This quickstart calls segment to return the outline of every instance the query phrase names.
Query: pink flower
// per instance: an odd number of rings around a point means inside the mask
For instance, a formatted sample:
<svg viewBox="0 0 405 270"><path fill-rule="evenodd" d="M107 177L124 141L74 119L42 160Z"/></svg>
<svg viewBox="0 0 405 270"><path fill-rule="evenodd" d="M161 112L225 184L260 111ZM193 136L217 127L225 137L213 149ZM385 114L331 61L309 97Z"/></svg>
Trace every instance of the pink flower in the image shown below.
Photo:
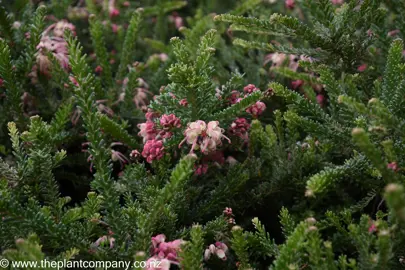
<svg viewBox="0 0 405 270"><path fill-rule="evenodd" d="M134 149L136 150L132 150L130 154L130 158L136 159L137 158L141 156L141 154L138 150Z"/></svg>
<svg viewBox="0 0 405 270"><path fill-rule="evenodd" d="M332 4L337 5L343 4L344 2L344 0L331 0Z"/></svg>
<svg viewBox="0 0 405 270"><path fill-rule="evenodd" d="M266 106L263 102L259 101L258 100L255 104L246 109L246 112L250 114L255 117L259 116L260 115L265 111L266 107Z"/></svg>
<svg viewBox="0 0 405 270"><path fill-rule="evenodd" d="M117 33L119 28L120 27L116 24L111 24L111 28L113 33Z"/></svg>
<svg viewBox="0 0 405 270"><path fill-rule="evenodd" d="M53 32L54 36L59 37L63 37L64 35L65 30L69 30L74 34L72 35L76 35L75 29L76 31L76 29L74 25L65 20L60 20L62 21L57 22L54 26Z"/></svg>
<svg viewBox="0 0 405 270"><path fill-rule="evenodd" d="M206 261L210 259L211 255L215 255L219 258L225 261L227 259L226 256L226 252L228 251L228 247L223 243L221 242L217 242L214 244L216 245L212 244L206 249L204 254L204 258Z"/></svg>
<svg viewBox="0 0 405 270"><path fill-rule="evenodd" d="M125 7L129 7L130 6L130 2L129 1L125 1L125 3L124 1L122 5Z"/></svg>
<svg viewBox="0 0 405 270"><path fill-rule="evenodd" d="M179 29L184 26L183 18L179 16L177 12L173 12L171 16L169 16L169 20L175 24L176 29Z"/></svg>
<svg viewBox="0 0 405 270"><path fill-rule="evenodd" d="M114 246L115 238L108 236L105 235L103 236L98 239L97 240L94 244L95 247L103 246L108 243L109 243L110 248L111 250Z"/></svg>
<svg viewBox="0 0 405 270"><path fill-rule="evenodd" d="M399 168L397 162L393 161L395 162L392 162L387 164L387 168L393 170L395 172L399 170Z"/></svg>
<svg viewBox="0 0 405 270"><path fill-rule="evenodd" d="M199 165L195 165L195 167L194 172L195 170L195 175L199 176L202 175L206 174L208 170L208 164L201 164Z"/></svg>
<svg viewBox="0 0 405 270"><path fill-rule="evenodd" d="M248 119L242 118L237 118L231 125L229 129L229 133L235 136L239 137L244 140L248 140L248 130L250 129L250 125L247 120Z"/></svg>
<svg viewBox="0 0 405 270"><path fill-rule="evenodd" d="M158 132L155 127L155 123L149 120L148 121L144 123L138 124L138 129L139 127L140 131L137 135L143 137L143 141L144 143L149 140L155 139L157 135Z"/></svg>
<svg viewBox="0 0 405 270"><path fill-rule="evenodd" d="M295 80L291 82L293 90L294 89L296 89L300 87L304 84L304 81L302 80Z"/></svg>
<svg viewBox="0 0 405 270"><path fill-rule="evenodd" d="M152 163L154 161L152 160L157 160L161 159L164 155L164 149L163 142L159 140L152 139L152 140L147 141L143 148L142 155L146 159L148 163Z"/></svg>
<svg viewBox="0 0 405 270"><path fill-rule="evenodd" d="M256 91L260 91L260 89L256 87L256 86L252 84L248 84L248 85L244 87L244 91L246 94L250 94Z"/></svg>
<svg viewBox="0 0 405 270"><path fill-rule="evenodd" d="M4 86L4 81L1 77L0 80L0 88Z"/></svg>
<svg viewBox="0 0 405 270"><path fill-rule="evenodd" d="M377 231L377 228L374 222L373 221L368 230L369 233L373 233L373 232Z"/></svg>
<svg viewBox="0 0 405 270"><path fill-rule="evenodd" d="M50 75L51 62L48 58L47 53L49 52L53 54L59 62L63 69L68 70L69 68L69 62L68 55L67 42L62 38L56 37L52 37L44 36L36 48L38 51L36 55L37 64L39 67L40 72L48 76Z"/></svg>
<svg viewBox="0 0 405 270"><path fill-rule="evenodd" d="M180 249L184 242L183 240L179 239L175 240L171 242L165 242L166 237L162 234L152 237L152 250L151 248L152 257L147 261L152 260L158 260L160 261L167 260L169 264L168 266L170 267L170 264L178 264L178 260L177 256ZM150 268L153 269L161 269L159 268ZM166 268L164 269L168 269L170 268Z"/></svg>
<svg viewBox="0 0 405 270"><path fill-rule="evenodd" d="M228 216L232 216L233 215L232 208L229 208L227 206L223 212L224 214Z"/></svg>
<svg viewBox="0 0 405 270"><path fill-rule="evenodd" d="M112 8L109 13L110 17L111 18L118 17L120 15L120 11L118 9L114 8Z"/></svg>
<svg viewBox="0 0 405 270"><path fill-rule="evenodd" d="M148 98L147 94L153 94L147 90L147 89L139 87L140 88L136 88L137 92L133 99L133 101L135 104L136 108L138 108L138 109L142 106L146 106L148 102Z"/></svg>
<svg viewBox="0 0 405 270"><path fill-rule="evenodd" d="M288 9L293 9L295 5L295 0L285 0L285 4Z"/></svg>
<svg viewBox="0 0 405 270"><path fill-rule="evenodd" d="M232 104L233 104L237 103L239 98L240 94L237 90L233 90L231 93L231 94L228 98L229 102Z"/></svg>
<svg viewBox="0 0 405 270"><path fill-rule="evenodd" d="M360 72L362 72L366 70L368 66L367 64L363 64L361 65L356 69Z"/></svg>
<svg viewBox="0 0 405 270"><path fill-rule="evenodd" d="M145 112L145 117L147 120L148 121L153 121L154 118L159 117L159 113L151 111L153 110L149 108L148 107L146 114Z"/></svg>
<svg viewBox="0 0 405 270"><path fill-rule="evenodd" d="M325 105L326 99L324 95L320 94L316 96L317 101L320 106L323 107Z"/></svg>
<svg viewBox="0 0 405 270"><path fill-rule="evenodd" d="M188 105L188 101L185 99L183 99L179 101L179 104L184 107L187 107Z"/></svg>
<svg viewBox="0 0 405 270"><path fill-rule="evenodd" d="M103 68L102 67L98 65L95 69L95 72L99 74L103 71Z"/></svg>
<svg viewBox="0 0 405 270"><path fill-rule="evenodd" d="M163 114L160 120L160 124L163 128L165 130L169 130L175 127L175 128L179 128L181 127L181 123L180 119L175 116L174 114L169 114L171 115Z"/></svg>
<svg viewBox="0 0 405 270"><path fill-rule="evenodd" d="M119 161L121 167L121 171L123 169L124 165L125 164L129 163L129 161L127 157L120 152L115 150L111 150L111 158L113 162L115 162Z"/></svg>
<svg viewBox="0 0 405 270"><path fill-rule="evenodd" d="M222 138L226 139L230 142L229 138L223 135L224 130L219 127L219 121L210 121L207 125L203 120L198 120L189 124L185 132L184 131L185 139L180 143L179 148L185 142L192 146L190 152L190 153L197 149L201 147L201 153L207 154L216 150L216 148L222 144Z"/></svg>
<svg viewBox="0 0 405 270"><path fill-rule="evenodd" d="M165 242L166 238L167 237L163 234L158 234L160 235L157 235L151 239L153 247L156 248L162 243Z"/></svg>
<svg viewBox="0 0 405 270"><path fill-rule="evenodd" d="M389 32L388 31L388 36L392 37L400 33L400 30L398 29L394 29L396 30L393 30Z"/></svg>

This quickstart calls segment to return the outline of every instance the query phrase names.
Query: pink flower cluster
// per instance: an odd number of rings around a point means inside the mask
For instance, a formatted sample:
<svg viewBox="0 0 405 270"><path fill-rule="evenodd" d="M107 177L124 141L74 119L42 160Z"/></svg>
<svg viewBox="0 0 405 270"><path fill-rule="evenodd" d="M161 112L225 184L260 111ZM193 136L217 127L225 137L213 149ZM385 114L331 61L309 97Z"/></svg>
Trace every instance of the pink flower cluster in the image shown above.
<svg viewBox="0 0 405 270"><path fill-rule="evenodd" d="M247 119L245 118L237 118L231 125L229 129L229 133L234 136L238 137L245 141L249 140L248 139L248 130L250 129L250 125Z"/></svg>
<svg viewBox="0 0 405 270"><path fill-rule="evenodd" d="M226 138L230 144L230 140L223 134L224 130L219 127L219 121L211 121L207 124L201 120L196 121L188 124L187 128L184 133L185 139L180 143L179 147L181 147L184 142L192 146L190 152L191 153L195 150L200 149L201 152L206 155L215 151L218 147L222 145L222 138Z"/></svg>
<svg viewBox="0 0 405 270"><path fill-rule="evenodd" d="M235 219L232 217L234 216L233 213L232 208L226 207L224 211L223 212L223 213L225 216L229 224L235 224Z"/></svg>
<svg viewBox="0 0 405 270"><path fill-rule="evenodd" d="M204 254L204 258L206 261L209 260L212 255L216 255L219 259L224 260L224 261L227 260L226 254L228 250L228 249L227 245L221 242L216 242L214 246L214 244L212 244L206 249Z"/></svg>
<svg viewBox="0 0 405 270"><path fill-rule="evenodd" d="M142 137L145 144L142 152L142 156L147 159L147 162L152 163L153 160L157 160L161 159L164 155L164 148L162 139L167 139L173 136L172 129L181 127L181 120L173 114L163 114L160 118L156 123L154 119L159 115L150 110L149 109L145 116L147 120L146 122L138 125L139 130L141 131L137 134Z"/></svg>
<svg viewBox="0 0 405 270"><path fill-rule="evenodd" d="M147 262L147 270L169 270L171 264L179 265L179 262L177 257L179 250L180 252L181 247L184 243L184 241L180 239L175 240L171 242L165 242L166 238L164 234L160 234L152 238L152 247L151 251L152 257L149 258ZM157 261L161 262L159 268L155 268L156 263L152 263Z"/></svg>
<svg viewBox="0 0 405 270"><path fill-rule="evenodd" d="M62 20L58 22L51 25L42 33L42 37L39 43L36 48L38 51L36 54L36 60L37 66L34 66L33 73L38 69L43 74L50 77L50 71L51 61L49 60L47 55L49 52L53 54L59 62L63 69L68 70L69 66L67 43L63 38L65 30L71 30L75 35L75 26L65 20ZM36 75L30 74L34 77Z"/></svg>
<svg viewBox="0 0 405 270"><path fill-rule="evenodd" d="M243 98L240 97L240 93L238 91L234 90L232 91L230 96L228 98L228 102L229 100L230 104L235 104L239 102L244 98L253 93L253 92L260 91L260 89L256 87L256 86L252 84L248 84L248 85L244 87L244 92L245 94ZM246 112L250 114L255 118L262 114L265 110L266 109L266 105L262 102L261 101L257 101L256 103L246 109Z"/></svg>

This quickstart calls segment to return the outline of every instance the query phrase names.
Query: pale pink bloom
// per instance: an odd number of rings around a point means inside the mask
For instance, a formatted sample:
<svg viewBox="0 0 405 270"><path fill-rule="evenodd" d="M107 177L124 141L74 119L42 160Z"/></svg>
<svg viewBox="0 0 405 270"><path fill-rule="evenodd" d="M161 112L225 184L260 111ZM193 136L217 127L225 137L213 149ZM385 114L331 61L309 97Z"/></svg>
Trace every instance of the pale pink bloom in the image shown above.
<svg viewBox="0 0 405 270"><path fill-rule="evenodd" d="M159 117L159 113L151 111L153 110L149 108L147 108L147 112L145 114L145 118L149 121L153 121L154 118Z"/></svg>
<svg viewBox="0 0 405 270"><path fill-rule="evenodd" d="M151 121L148 120L148 121L144 123L138 124L138 129L139 127L140 131L137 135L143 137L143 141L144 143L149 140L155 139L157 135L158 132L156 128L155 127L155 123Z"/></svg>
<svg viewBox="0 0 405 270"><path fill-rule="evenodd" d="M36 48L38 51L36 54L36 60L40 72L48 76L50 75L51 62L48 58L47 53L50 52L56 57L60 64L63 69L68 70L69 68L69 64L68 53L67 42L62 38L56 37L52 37L44 36L39 43Z"/></svg>
<svg viewBox="0 0 405 270"><path fill-rule="evenodd" d="M141 156L141 154L138 150L134 149L136 150L132 150L130 154L130 158L136 159L137 158Z"/></svg>
<svg viewBox="0 0 405 270"><path fill-rule="evenodd" d="M344 0L331 0L332 4L337 5L343 4L344 2Z"/></svg>
<svg viewBox="0 0 405 270"><path fill-rule="evenodd" d="M228 216L232 216L233 214L232 208L226 207L224 211L223 212L224 214Z"/></svg>
<svg viewBox="0 0 405 270"><path fill-rule="evenodd" d="M142 88L146 88L149 89L149 85L143 78L138 78L137 80L138 82L138 86Z"/></svg>
<svg viewBox="0 0 405 270"><path fill-rule="evenodd" d="M398 29L394 30L393 30L389 32L388 31L388 36L392 37L393 36L398 35L400 32L400 30Z"/></svg>
<svg viewBox="0 0 405 270"><path fill-rule="evenodd" d="M145 144L142 152L142 156L146 159L148 163L152 163L154 161L152 160L157 160L161 159L164 155L164 148L163 143L162 141L153 139L146 142L146 144Z"/></svg>
<svg viewBox="0 0 405 270"><path fill-rule="evenodd" d="M114 115L114 111L110 108L107 106L101 103L108 101L106 100L97 100L96 102L98 111L102 113L104 113L110 117L113 117Z"/></svg>
<svg viewBox="0 0 405 270"><path fill-rule="evenodd" d="M114 246L115 238L108 236L104 235L106 236L103 236L96 240L96 242L94 244L95 247L99 247L100 245L104 245L108 243L109 243L110 248L111 250Z"/></svg>
<svg viewBox="0 0 405 270"><path fill-rule="evenodd" d="M287 55L283 53L274 53L270 54L265 57L265 61L264 64L266 64L271 61L272 62L272 66L273 68L281 66L286 60Z"/></svg>
<svg viewBox="0 0 405 270"><path fill-rule="evenodd" d="M248 94L250 94L256 91L260 91L259 87L258 89L254 84L248 84L248 85L244 87L244 92Z"/></svg>
<svg viewBox="0 0 405 270"><path fill-rule="evenodd" d="M168 55L164 53L160 53L162 54L159 54L159 58L162 62L166 62L168 59Z"/></svg>
<svg viewBox="0 0 405 270"><path fill-rule="evenodd" d="M167 237L163 234L160 234L155 236L151 239L153 247L156 248L158 247L158 245L164 242L165 242L166 238Z"/></svg>
<svg viewBox="0 0 405 270"><path fill-rule="evenodd" d="M230 142L229 138L223 135L224 130L219 127L219 121L210 121L207 125L203 120L198 120L189 124L185 132L184 131L185 139L180 143L179 148L185 142L190 145L192 145L190 153L197 149L201 147L201 153L207 154L216 150L216 148L222 144L222 138L226 139Z"/></svg>
<svg viewBox="0 0 405 270"><path fill-rule="evenodd" d="M125 1L125 3L124 1L122 5L125 7L129 7L130 6L130 2L129 1Z"/></svg>
<svg viewBox="0 0 405 270"><path fill-rule="evenodd" d="M144 88L136 88L137 92L138 93L134 96L133 101L135 104L136 108L141 108L142 106L146 106L148 102L148 98L147 94L153 94Z"/></svg>
<svg viewBox="0 0 405 270"><path fill-rule="evenodd" d="M174 23L177 30L178 29L179 29L184 26L183 18L179 16L177 12L173 12L172 14L174 15L169 16L169 21Z"/></svg>
<svg viewBox="0 0 405 270"><path fill-rule="evenodd" d="M181 123L180 119L175 116L174 114L169 114L171 115L163 114L160 120L160 124L164 130L169 130L173 128L179 128L181 127Z"/></svg>
<svg viewBox="0 0 405 270"><path fill-rule="evenodd" d="M69 76L69 80L76 86L80 86L79 85L77 81L73 76Z"/></svg>
<svg viewBox="0 0 405 270"><path fill-rule="evenodd" d="M238 162L234 157L230 156L228 156L226 160L227 163L231 166L233 166L237 164Z"/></svg>
<svg viewBox="0 0 405 270"><path fill-rule="evenodd" d="M187 107L188 105L188 101L185 99L183 99L179 101L179 104L184 107Z"/></svg>
<svg viewBox="0 0 405 270"><path fill-rule="evenodd" d="M53 32L54 36L59 37L63 37L64 35L65 30L69 30L74 34L72 35L76 35L76 27L72 24L65 20L60 20L62 21L57 22L54 26Z"/></svg>
<svg viewBox="0 0 405 270"><path fill-rule="evenodd" d="M255 117L256 117L260 115L265 111L266 107L266 106L263 102L259 101L258 100L255 104L247 108L246 111L248 113Z"/></svg>
<svg viewBox="0 0 405 270"><path fill-rule="evenodd" d="M124 163L125 164L129 163L129 159L123 154L120 152L115 150L111 150L111 158L113 162L119 161L121 167L121 171L124 167Z"/></svg>
<svg viewBox="0 0 405 270"><path fill-rule="evenodd" d="M227 258L226 259L226 254L228 250L228 248L224 243L220 242L216 242L215 244L216 245L212 244L205 250L204 257L205 260L209 260L211 256L211 255L215 255L219 258L225 261Z"/></svg>

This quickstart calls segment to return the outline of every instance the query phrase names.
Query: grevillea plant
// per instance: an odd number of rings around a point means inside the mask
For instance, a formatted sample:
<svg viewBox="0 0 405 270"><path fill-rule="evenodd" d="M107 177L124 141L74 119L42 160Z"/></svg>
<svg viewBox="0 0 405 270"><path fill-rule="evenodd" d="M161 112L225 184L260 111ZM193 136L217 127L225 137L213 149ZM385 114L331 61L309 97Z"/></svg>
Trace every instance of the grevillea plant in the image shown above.
<svg viewBox="0 0 405 270"><path fill-rule="evenodd" d="M405 265L404 114L405 87L403 45L405 3L395 0L296 0L184 1L154 0L126 1L122 0L42 1L0 1L0 237L1 261L128 261L145 263L131 265L130 269L166 270L173 269L402 269Z"/></svg>

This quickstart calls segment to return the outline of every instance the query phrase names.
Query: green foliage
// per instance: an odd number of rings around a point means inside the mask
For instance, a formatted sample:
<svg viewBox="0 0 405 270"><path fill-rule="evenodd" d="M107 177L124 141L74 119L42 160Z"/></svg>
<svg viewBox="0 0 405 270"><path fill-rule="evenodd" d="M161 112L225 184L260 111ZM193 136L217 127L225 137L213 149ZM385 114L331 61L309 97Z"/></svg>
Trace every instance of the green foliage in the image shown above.
<svg viewBox="0 0 405 270"><path fill-rule="evenodd" d="M2 257L11 261L116 260L142 262L153 259L185 269L402 269L405 258L404 123L405 69L403 53L405 22L402 15L405 5L400 1L340 1L320 0L298 1L169 1L165 0L119 1L43 1L40 7L37 1L17 0L0 2L0 214L0 242Z"/></svg>

